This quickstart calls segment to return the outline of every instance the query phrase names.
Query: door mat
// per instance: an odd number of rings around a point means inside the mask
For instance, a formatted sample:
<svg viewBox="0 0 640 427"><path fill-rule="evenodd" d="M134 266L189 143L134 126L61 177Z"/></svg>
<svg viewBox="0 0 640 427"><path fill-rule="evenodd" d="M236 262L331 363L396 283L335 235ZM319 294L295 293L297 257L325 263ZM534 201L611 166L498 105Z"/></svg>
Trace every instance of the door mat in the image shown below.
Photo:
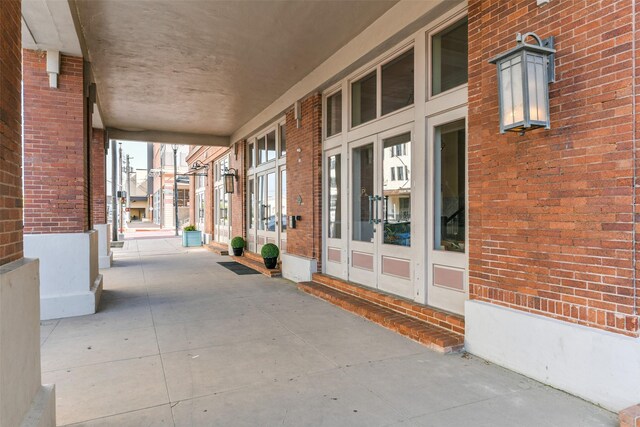
<svg viewBox="0 0 640 427"><path fill-rule="evenodd" d="M231 261L233 262L218 262L218 264L228 269L238 275L261 274L261 273L239 263Z"/></svg>
<svg viewBox="0 0 640 427"><path fill-rule="evenodd" d="M124 242L124 241L113 241L110 243L110 247L113 248L123 248Z"/></svg>

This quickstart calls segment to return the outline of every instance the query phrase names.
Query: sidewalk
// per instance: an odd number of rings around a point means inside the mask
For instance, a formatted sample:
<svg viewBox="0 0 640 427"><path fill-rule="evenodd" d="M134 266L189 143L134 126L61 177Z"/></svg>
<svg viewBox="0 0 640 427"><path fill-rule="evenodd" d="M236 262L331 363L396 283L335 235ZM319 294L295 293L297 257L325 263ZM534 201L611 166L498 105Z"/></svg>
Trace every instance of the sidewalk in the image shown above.
<svg viewBox="0 0 640 427"><path fill-rule="evenodd" d="M200 248L183 248L176 237L126 240L123 249L115 249L115 266L103 272L105 286L99 314L42 323L42 359L43 383L56 383L58 425L93 426L363 426L616 426L616 415L574 397L463 353L443 356L401 336L297 290L292 282L255 275L237 275L216 263L230 260Z"/></svg>

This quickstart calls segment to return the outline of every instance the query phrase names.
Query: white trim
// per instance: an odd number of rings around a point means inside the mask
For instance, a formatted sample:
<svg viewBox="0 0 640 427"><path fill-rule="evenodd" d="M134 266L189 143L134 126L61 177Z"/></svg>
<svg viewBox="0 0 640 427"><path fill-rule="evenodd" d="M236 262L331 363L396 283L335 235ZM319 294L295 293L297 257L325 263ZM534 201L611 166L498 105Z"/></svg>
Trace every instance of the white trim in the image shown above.
<svg viewBox="0 0 640 427"><path fill-rule="evenodd" d="M492 362L588 400L616 412L638 403L640 396L640 338L633 338L618 334L478 301L466 301L465 318L465 347L469 352Z"/></svg>

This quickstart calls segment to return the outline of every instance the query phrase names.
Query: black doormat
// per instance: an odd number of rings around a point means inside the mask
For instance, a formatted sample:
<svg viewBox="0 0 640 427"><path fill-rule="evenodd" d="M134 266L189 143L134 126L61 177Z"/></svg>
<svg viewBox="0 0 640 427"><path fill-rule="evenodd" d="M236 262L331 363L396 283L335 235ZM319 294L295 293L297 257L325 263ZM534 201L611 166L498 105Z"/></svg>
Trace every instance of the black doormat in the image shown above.
<svg viewBox="0 0 640 427"><path fill-rule="evenodd" d="M246 266L236 262L217 262L222 266L228 269L238 275L239 275L262 274Z"/></svg>

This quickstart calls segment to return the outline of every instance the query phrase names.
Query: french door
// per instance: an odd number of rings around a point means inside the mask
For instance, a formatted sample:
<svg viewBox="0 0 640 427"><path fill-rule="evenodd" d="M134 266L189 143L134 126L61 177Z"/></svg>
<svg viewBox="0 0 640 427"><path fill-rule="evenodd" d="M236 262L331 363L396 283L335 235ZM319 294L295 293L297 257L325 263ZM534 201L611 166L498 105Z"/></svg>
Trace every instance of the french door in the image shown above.
<svg viewBox="0 0 640 427"><path fill-rule="evenodd" d="M412 186L411 163L412 127L407 126L359 140L349 144L349 265L348 270L349 280L408 298L414 298L413 276L415 251L411 249Z"/></svg>
<svg viewBox="0 0 640 427"><path fill-rule="evenodd" d="M214 224L213 237L216 242L223 243L228 243L230 239L231 229L230 213L231 206L229 199L229 194L225 193L224 188L224 182L223 175L229 166L229 156L226 156L214 164L215 170L213 198L214 204Z"/></svg>

